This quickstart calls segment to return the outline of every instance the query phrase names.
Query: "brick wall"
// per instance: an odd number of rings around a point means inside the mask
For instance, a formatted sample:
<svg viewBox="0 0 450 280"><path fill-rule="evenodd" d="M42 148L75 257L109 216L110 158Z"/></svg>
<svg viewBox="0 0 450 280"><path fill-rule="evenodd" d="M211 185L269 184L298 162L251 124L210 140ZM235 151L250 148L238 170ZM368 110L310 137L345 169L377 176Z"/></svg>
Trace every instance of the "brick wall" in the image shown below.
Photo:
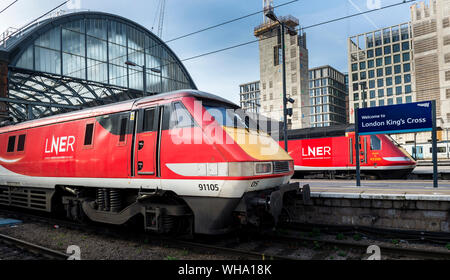
<svg viewBox="0 0 450 280"><path fill-rule="evenodd" d="M362 226L386 229L407 230L439 232L450 233L450 201L432 201L410 200L368 199L326 198L312 198L312 205L306 205L301 201L295 202L292 220L293 222L304 223L336 225L358 226Z"/></svg>

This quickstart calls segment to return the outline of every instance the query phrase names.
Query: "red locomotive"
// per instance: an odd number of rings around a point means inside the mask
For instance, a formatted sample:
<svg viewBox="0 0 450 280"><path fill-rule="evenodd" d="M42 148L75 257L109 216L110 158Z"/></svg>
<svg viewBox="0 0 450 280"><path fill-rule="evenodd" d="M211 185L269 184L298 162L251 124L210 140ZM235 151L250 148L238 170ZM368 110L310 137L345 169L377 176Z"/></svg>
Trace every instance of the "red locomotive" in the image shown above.
<svg viewBox="0 0 450 280"><path fill-rule="evenodd" d="M136 217L142 217L146 229L160 232L185 231L206 234L216 234L228 231L235 220L257 224L269 216L276 221L282 210L284 193L299 192L299 185L288 183L294 172L292 159L268 134L248 128L247 119L235 112L238 106L218 96L196 91L178 91L49 117L0 128L0 204L47 211L66 211L67 216L76 220L88 217L90 220L113 224L123 224ZM251 143L247 140L253 137L257 142Z"/></svg>
<svg viewBox="0 0 450 280"><path fill-rule="evenodd" d="M353 126L344 125L339 126L320 128L312 128L288 131L288 141L289 155L294 159L295 171L301 175L309 174L313 173L354 174L356 169L355 135ZM360 136L360 163L362 173L371 176L375 176L380 179L387 178L402 178L409 174L415 168L416 163L406 151L398 145L388 135L369 135L367 136ZM284 141L279 141L280 146L284 148Z"/></svg>

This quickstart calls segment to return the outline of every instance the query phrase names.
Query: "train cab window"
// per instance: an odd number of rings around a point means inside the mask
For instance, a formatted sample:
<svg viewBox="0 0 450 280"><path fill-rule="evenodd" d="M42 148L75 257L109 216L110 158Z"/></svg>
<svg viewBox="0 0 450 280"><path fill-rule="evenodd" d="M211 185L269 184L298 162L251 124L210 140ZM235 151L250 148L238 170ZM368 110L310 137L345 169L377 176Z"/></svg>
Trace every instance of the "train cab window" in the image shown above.
<svg viewBox="0 0 450 280"><path fill-rule="evenodd" d="M16 140L16 136L10 136L8 141L7 152L9 153L14 152L14 149Z"/></svg>
<svg viewBox="0 0 450 280"><path fill-rule="evenodd" d="M23 152L25 149L25 145L26 135L24 134L22 135L20 135L18 141L17 151L19 152Z"/></svg>
<svg viewBox="0 0 450 280"><path fill-rule="evenodd" d="M171 127L181 128L186 127L194 127L195 125L194 121L189 113L182 103L178 102L177 102L173 104L173 109L171 117Z"/></svg>
<svg viewBox="0 0 450 280"><path fill-rule="evenodd" d="M126 138L126 134L128 121L128 118L122 118L120 122L120 127L119 138L119 142L125 142Z"/></svg>
<svg viewBox="0 0 450 280"><path fill-rule="evenodd" d="M381 141L377 136L373 135L371 137L371 150L381 150Z"/></svg>
<svg viewBox="0 0 450 280"><path fill-rule="evenodd" d="M144 111L143 128L143 130L141 131L146 132L155 131L155 122L156 108L152 108Z"/></svg>
<svg viewBox="0 0 450 280"><path fill-rule="evenodd" d="M85 146L89 146L92 145L93 141L94 124L92 123L86 125L85 135L84 144Z"/></svg>

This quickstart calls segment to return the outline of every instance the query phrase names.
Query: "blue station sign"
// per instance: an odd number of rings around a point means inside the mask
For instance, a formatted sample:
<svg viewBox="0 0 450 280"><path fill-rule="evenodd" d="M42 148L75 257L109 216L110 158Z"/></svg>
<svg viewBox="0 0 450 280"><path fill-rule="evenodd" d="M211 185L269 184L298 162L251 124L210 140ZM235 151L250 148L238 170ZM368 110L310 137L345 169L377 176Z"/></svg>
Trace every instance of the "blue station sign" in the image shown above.
<svg viewBox="0 0 450 280"><path fill-rule="evenodd" d="M425 101L421 102L403 104L377 107L367 108L362 108L358 110L358 127L360 135L377 134L414 132L427 131L432 131L433 126L432 109L432 101Z"/></svg>

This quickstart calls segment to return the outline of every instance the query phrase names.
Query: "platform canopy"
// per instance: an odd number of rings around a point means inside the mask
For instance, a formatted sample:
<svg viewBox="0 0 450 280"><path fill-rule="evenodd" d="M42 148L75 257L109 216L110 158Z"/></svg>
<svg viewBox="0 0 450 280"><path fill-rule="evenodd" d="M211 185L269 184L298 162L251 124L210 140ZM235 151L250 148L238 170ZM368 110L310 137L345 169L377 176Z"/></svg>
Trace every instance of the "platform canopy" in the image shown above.
<svg viewBox="0 0 450 280"><path fill-rule="evenodd" d="M78 12L50 18L33 24L22 30L15 31L7 39L0 42L0 60L7 60L8 65L7 70L8 83L7 94L0 94L0 103L7 104L9 120L2 125L79 109L170 91L182 89L196 89L196 86L183 64L169 47L153 33L136 23L122 17L98 12ZM147 86L144 94L144 80Z"/></svg>

